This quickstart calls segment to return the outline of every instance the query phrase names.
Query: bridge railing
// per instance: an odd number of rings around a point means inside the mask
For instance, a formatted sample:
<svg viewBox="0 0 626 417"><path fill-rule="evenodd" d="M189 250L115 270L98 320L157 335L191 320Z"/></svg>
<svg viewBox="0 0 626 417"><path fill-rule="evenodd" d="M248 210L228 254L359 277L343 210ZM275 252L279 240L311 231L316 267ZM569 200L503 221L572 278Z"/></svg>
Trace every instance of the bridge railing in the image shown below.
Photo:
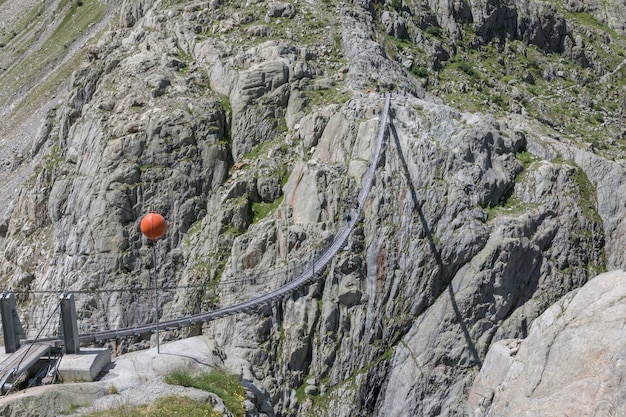
<svg viewBox="0 0 626 417"><path fill-rule="evenodd" d="M380 120L376 145L358 197L358 204L352 215L352 220L345 223L336 233L333 241L326 249L309 260L296 265L292 263L290 272L288 264L286 273L275 273L271 281L275 288L247 301L233 302L227 294L215 294L211 300L204 297L206 288L201 286L174 287L157 289L163 307L159 312L161 330L191 325L251 310L259 306L280 298L311 282L316 276L332 259L346 242L359 216L372 185L385 134L391 97L387 95ZM94 342L143 334L156 330L156 311L154 305L154 287L145 288L89 290L70 291L75 297L77 324L81 342ZM18 309L26 339L59 338L60 321L49 318L50 308L65 291L15 291ZM176 297L185 299L183 318L174 318L182 313ZM240 278L242 285L255 276L244 276ZM149 322L137 323L138 317ZM215 308L218 304L226 307Z"/></svg>
<svg viewBox="0 0 626 417"><path fill-rule="evenodd" d="M48 340L60 338L61 319L58 311L50 311L59 301L60 297L67 293L74 295L78 331L81 335L112 334L121 330L126 330L126 336L143 334L152 330L156 322L154 295L155 291L154 287L147 286L138 288L132 288L89 290L55 290L9 291L2 294L11 295L15 301L15 315L19 323L18 332L22 340ZM186 321L186 325L202 321L192 317L210 314L223 306L238 305L240 293L221 290L214 285L210 289L206 285L164 287L157 288L160 303L159 314L161 322L169 323L167 327L179 327L172 323L182 316L192 318ZM255 286L259 288L264 287L264 293L268 293L287 284L310 268L313 262L313 258L298 264L291 262L269 271L247 271L235 278L220 282L231 288Z"/></svg>

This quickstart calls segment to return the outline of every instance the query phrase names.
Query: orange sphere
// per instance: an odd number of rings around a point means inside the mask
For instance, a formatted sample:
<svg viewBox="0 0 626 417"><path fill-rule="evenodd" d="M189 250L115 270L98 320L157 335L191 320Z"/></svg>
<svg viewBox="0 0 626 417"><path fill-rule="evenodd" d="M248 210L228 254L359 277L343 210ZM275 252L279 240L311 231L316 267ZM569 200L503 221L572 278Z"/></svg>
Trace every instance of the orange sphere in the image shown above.
<svg viewBox="0 0 626 417"><path fill-rule="evenodd" d="M148 238L154 241L160 238L165 234L167 226L164 218L159 214L153 212L144 216L141 221L140 225L140 229L143 234Z"/></svg>

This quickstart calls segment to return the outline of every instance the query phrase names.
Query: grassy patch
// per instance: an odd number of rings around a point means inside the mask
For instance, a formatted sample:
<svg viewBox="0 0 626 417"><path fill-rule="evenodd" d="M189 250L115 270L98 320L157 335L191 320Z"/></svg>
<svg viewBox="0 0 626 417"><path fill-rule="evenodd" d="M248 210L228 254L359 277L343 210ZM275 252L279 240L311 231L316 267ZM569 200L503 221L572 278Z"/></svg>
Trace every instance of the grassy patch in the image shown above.
<svg viewBox="0 0 626 417"><path fill-rule="evenodd" d="M195 375L186 370L176 370L166 375L164 381L169 384L195 388L216 394L223 400L227 408L237 417L244 417L243 401L245 396L245 392L238 380L236 376L232 375L220 370L215 370L209 373L206 372Z"/></svg>
<svg viewBox="0 0 626 417"><path fill-rule="evenodd" d="M477 77L479 75L473 67L472 64L467 61L458 61L456 65L457 68L464 73L469 76L473 78Z"/></svg>
<svg viewBox="0 0 626 417"><path fill-rule="evenodd" d="M269 203L260 202L252 204L253 218L253 224L261 220L266 217L274 211L280 204L283 200L283 196L282 196L273 202Z"/></svg>
<svg viewBox="0 0 626 417"><path fill-rule="evenodd" d="M532 162L537 161L539 158L527 151L523 151L516 154L515 155L515 156L522 164L524 168L525 169L529 167Z"/></svg>
<svg viewBox="0 0 626 417"><path fill-rule="evenodd" d="M188 236L192 236L203 230L203 225L202 221L197 221L188 229L187 234Z"/></svg>
<svg viewBox="0 0 626 417"><path fill-rule="evenodd" d="M428 69L424 66L418 65L414 65L411 71L416 77L421 78L425 78L429 76L430 74Z"/></svg>
<svg viewBox="0 0 626 417"><path fill-rule="evenodd" d="M436 38L441 38L442 34L442 31L440 27L434 26L429 26L425 29L424 33L427 37Z"/></svg>
<svg viewBox="0 0 626 417"><path fill-rule="evenodd" d="M626 85L626 66L618 67L626 53L626 40L588 13L571 13L561 10L585 43L588 56L607 71L607 83L598 83L601 73L557 53L548 53L537 46L521 40L495 40L486 44L475 34L472 25L464 25L461 38L452 40L444 31L434 26L424 29L423 34L427 44L436 38L456 44L456 48L449 48L450 58L444 56L432 66L432 58L423 46L386 38L382 44L391 57L413 57L412 75L419 79L427 90L433 89L448 104L463 111L501 114L508 111L523 112L572 141L591 143L595 151L614 156L626 154L626 142L620 136L621 104L624 98L622 86ZM597 42L607 36L611 38L610 42Z"/></svg>
<svg viewBox="0 0 626 417"><path fill-rule="evenodd" d="M296 390L296 397L298 401L298 403L302 404L303 403L305 399L309 397L305 392L305 384L301 384Z"/></svg>
<svg viewBox="0 0 626 417"><path fill-rule="evenodd" d="M65 159L59 146L55 144L49 153L46 157L46 161L45 166L46 170L51 172L62 163Z"/></svg>
<svg viewBox="0 0 626 417"><path fill-rule="evenodd" d="M278 174L281 179L281 186L285 186L287 183L289 179L291 173L288 169L287 166L282 166Z"/></svg>
<svg viewBox="0 0 626 417"><path fill-rule="evenodd" d="M95 412L84 415L87 417L168 417L174 416L197 417L219 417L223 414L213 410L212 406L204 401L193 400L187 397L181 396L168 396L157 400L153 404L135 406L125 405L109 410Z"/></svg>
<svg viewBox="0 0 626 417"><path fill-rule="evenodd" d="M218 94L218 100L225 113L228 115L232 114L232 106L229 97L225 95Z"/></svg>
<svg viewBox="0 0 626 417"><path fill-rule="evenodd" d="M285 142L284 135L277 135L273 140L259 143L256 147L249 152L243 155L243 159L252 160L257 160L263 155L269 155L270 149L280 149L283 153L287 151L289 147Z"/></svg>
<svg viewBox="0 0 626 417"><path fill-rule="evenodd" d="M577 183L580 194L580 205L586 218L599 222L603 221L596 210L596 188L590 181L584 171L580 167L576 166L572 179Z"/></svg>
<svg viewBox="0 0 626 417"><path fill-rule="evenodd" d="M493 206L486 207L487 215L487 222L493 220L498 214L502 214L510 216L517 216L529 211L538 206L538 203L527 203L517 197L514 193L514 186L510 191L505 194L500 204Z"/></svg>
<svg viewBox="0 0 626 417"><path fill-rule="evenodd" d="M347 102L351 97L350 92L346 90L334 87L333 88L318 90L306 91L305 93L308 99L307 106L311 106L333 104L339 104L341 105Z"/></svg>
<svg viewBox="0 0 626 417"><path fill-rule="evenodd" d="M4 82L0 82L0 89L4 90L4 94L12 94L27 85L36 85L35 89L24 99L16 109L14 113L27 106L33 108L34 104L48 98L46 93L54 90L54 86L62 85L64 80L68 78L72 72L84 58L84 53L79 53L59 67L49 76L45 75L48 70L52 68L64 57L68 54L70 45L85 33L90 25L98 21L102 18L104 10L100 0L85 0L81 7L75 2L65 8L65 17L49 38L36 50L29 54L7 73L3 75ZM15 83L14 79L19 79L20 83ZM60 9L58 13L63 13Z"/></svg>

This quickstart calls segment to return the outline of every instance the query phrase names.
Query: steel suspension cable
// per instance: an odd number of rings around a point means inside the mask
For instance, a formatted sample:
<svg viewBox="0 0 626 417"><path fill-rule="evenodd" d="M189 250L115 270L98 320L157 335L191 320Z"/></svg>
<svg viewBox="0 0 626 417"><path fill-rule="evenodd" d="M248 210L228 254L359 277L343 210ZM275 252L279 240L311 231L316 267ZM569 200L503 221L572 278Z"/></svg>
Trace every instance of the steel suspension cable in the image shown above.
<svg viewBox="0 0 626 417"><path fill-rule="evenodd" d="M363 209L365 201L372 186L377 164L381 153L386 130L391 99L391 95L387 94L380 120L376 144L358 199L358 204L355 210L353 218L339 230L332 243L303 272L291 281L272 291L249 300L224 307L211 311L197 314L178 319L161 322L160 326L165 329L182 327L212 320L244 312L248 312L269 302L274 301L291 292L311 282L319 271L323 270L345 243ZM81 342L95 342L132 336L154 331L156 326L152 323L144 325L113 330L91 333L80 335Z"/></svg>

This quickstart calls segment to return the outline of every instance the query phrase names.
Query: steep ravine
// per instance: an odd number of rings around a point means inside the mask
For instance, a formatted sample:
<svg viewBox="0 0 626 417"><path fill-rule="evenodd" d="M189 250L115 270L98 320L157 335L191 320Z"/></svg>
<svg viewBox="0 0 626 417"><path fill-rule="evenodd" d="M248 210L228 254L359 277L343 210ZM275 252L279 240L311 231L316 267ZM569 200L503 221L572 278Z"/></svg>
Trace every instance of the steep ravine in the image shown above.
<svg viewBox="0 0 626 417"><path fill-rule="evenodd" d="M613 58L597 52L604 47L623 53L626 44L615 17L606 18L589 2L581 2L578 12L545 2L511 3L492 8L480 2L304 2L127 0L106 9L112 25L98 34L58 98L40 105L48 112L35 142L40 162L19 190L7 219L0 264L5 288L33 293L20 306L32 331L46 319L46 290L105 290L151 287L152 249L137 227L142 214L153 209L168 220L168 237L157 244L159 286L178 288L161 296L164 320L246 299L277 286L327 246L354 204L374 145L384 93L393 90L388 132L372 191L346 247L309 287L255 313L223 319L192 329L164 332L165 340L200 332L212 335L224 356L224 366L254 385L257 402L270 402L274 411L250 408L249 415L300 416L464 416L469 391L494 341L526 337L534 319L569 292L604 271L624 267L624 169L619 104L626 92L617 75L608 81L616 93L599 102L587 102L590 86L607 73ZM153 321L152 293L114 291L107 295L86 295L78 300L81 332ZM579 114L556 114L549 99L542 105L543 89L551 88ZM120 342L119 352L139 349L155 342L138 337ZM580 26L587 9L612 26ZM580 131L561 123L570 119L589 120Z"/></svg>

